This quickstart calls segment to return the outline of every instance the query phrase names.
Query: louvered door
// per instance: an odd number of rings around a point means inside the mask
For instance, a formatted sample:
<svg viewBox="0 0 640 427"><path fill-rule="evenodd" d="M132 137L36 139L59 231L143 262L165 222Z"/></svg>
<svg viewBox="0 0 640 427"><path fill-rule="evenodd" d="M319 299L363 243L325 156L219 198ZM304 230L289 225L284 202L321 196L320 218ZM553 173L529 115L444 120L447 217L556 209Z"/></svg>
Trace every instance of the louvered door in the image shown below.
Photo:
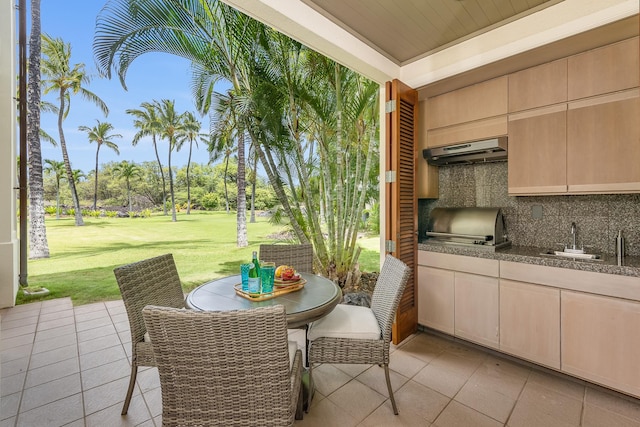
<svg viewBox="0 0 640 427"><path fill-rule="evenodd" d="M417 132L417 118L418 96L416 91L397 80L386 83L386 101L390 111L386 115L386 229L387 251L404 262L413 270L399 306L393 329L393 343L397 344L417 330L417 306L416 283L417 249L417 202L415 190Z"/></svg>

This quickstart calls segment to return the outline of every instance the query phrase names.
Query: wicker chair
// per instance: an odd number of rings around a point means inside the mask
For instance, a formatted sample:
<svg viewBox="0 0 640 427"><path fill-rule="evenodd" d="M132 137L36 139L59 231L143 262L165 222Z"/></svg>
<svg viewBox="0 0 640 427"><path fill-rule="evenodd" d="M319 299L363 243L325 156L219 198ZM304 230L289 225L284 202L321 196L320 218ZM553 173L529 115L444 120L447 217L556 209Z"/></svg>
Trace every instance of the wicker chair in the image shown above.
<svg viewBox="0 0 640 427"><path fill-rule="evenodd" d="M264 261L273 262L277 265L288 265L294 267L298 272L313 273L313 246L310 244L261 244L259 253L260 261Z"/></svg>
<svg viewBox="0 0 640 427"><path fill-rule="evenodd" d="M406 264L390 255L387 255L376 284L373 294L371 308L340 304L327 316L315 322L310 326L308 334L309 344L309 365L311 377L314 364L322 363L345 364L376 364L384 366L386 382L394 413L398 414L389 375L389 352L392 326L398 305L410 275L410 269Z"/></svg>
<svg viewBox="0 0 640 427"><path fill-rule="evenodd" d="M132 342L131 376L127 393L122 411L122 416L127 413L137 376L138 366L156 366L155 360L151 343L149 339L145 340L146 329L142 315L142 309L149 304L179 308L185 307L184 297L179 276L171 253L119 267L113 270L119 287L129 320Z"/></svg>
<svg viewBox="0 0 640 427"><path fill-rule="evenodd" d="M287 322L284 306L278 305L245 310L205 312L148 306L142 311L152 342L160 377L163 410L162 415L162 426L293 426L295 416L302 413L301 385L302 359L301 351L295 348L291 357L287 339Z"/></svg>

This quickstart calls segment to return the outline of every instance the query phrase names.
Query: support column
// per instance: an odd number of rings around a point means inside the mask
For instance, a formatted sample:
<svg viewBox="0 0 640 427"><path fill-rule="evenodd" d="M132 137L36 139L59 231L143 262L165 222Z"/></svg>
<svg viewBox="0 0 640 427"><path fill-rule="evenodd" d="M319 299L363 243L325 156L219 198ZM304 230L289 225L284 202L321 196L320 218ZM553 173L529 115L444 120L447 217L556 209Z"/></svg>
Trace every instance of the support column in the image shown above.
<svg viewBox="0 0 640 427"><path fill-rule="evenodd" d="M17 104L15 100L16 92L17 51L16 38L16 21L17 11L12 0L0 0L0 308L13 306L18 289L19 259L16 211L18 192L13 188L17 187L17 170L16 166L17 150Z"/></svg>

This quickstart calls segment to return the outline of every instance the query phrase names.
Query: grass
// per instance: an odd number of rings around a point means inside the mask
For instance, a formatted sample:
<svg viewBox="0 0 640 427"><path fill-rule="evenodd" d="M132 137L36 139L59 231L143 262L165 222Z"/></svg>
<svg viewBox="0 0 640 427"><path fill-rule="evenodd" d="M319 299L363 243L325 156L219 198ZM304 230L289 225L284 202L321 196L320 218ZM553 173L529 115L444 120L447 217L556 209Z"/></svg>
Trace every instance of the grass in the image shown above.
<svg viewBox="0 0 640 427"><path fill-rule="evenodd" d="M260 243L273 243L272 234L281 231L281 227L270 225L265 217L258 217L255 223L247 223L248 247L238 248L236 244L236 215L218 212L192 212L189 216L182 214L178 216L178 221L173 224L168 216L158 215L148 218L84 218L85 226L76 227L73 218L47 218L47 236L51 257L46 259L28 260L28 286L42 286L48 288L51 294L40 299L70 297L76 306L93 302L119 299L120 295L113 273L115 267L139 260L167 253L173 254L185 292L211 279L237 273L240 263L250 260L252 251L258 251ZM363 248L359 261L361 271L379 271L379 237L361 238L358 242ZM17 299L17 304L34 301L34 297L26 297L20 292Z"/></svg>

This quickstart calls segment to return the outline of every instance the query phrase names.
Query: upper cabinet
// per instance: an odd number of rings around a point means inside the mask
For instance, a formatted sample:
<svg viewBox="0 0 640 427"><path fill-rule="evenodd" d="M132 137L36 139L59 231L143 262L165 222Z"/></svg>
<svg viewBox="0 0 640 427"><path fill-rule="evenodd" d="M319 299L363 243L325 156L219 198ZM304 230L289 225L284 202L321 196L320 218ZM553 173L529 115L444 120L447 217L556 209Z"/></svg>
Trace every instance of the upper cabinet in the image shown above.
<svg viewBox="0 0 640 427"><path fill-rule="evenodd" d="M627 40L572 56L568 58L568 100L574 100L632 88L639 86L639 57L640 53L638 37Z"/></svg>
<svg viewBox="0 0 640 427"><path fill-rule="evenodd" d="M567 58L527 69L513 74L509 76L508 84L509 90L509 102L508 107L510 113L561 103L567 101Z"/></svg>

